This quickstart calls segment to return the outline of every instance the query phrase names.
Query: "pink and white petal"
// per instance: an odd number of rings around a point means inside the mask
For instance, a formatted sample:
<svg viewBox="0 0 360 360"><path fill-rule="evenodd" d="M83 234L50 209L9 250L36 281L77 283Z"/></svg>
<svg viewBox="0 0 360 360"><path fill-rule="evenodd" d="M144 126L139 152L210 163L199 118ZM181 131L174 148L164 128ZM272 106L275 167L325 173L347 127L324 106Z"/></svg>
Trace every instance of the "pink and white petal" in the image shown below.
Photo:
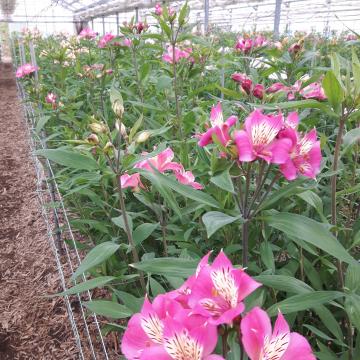
<svg viewBox="0 0 360 360"><path fill-rule="evenodd" d="M295 332L294 332L290 334L290 342L286 351L281 359L282 360L316 360L316 357L314 356L310 345L306 338L299 334Z"/></svg>
<svg viewBox="0 0 360 360"><path fill-rule="evenodd" d="M204 360L225 360L222 356L214 354L212 355L210 355L204 358Z"/></svg>
<svg viewBox="0 0 360 360"><path fill-rule="evenodd" d="M238 119L236 116L233 115L229 117L225 122L225 124L229 127L231 127L235 125Z"/></svg>
<svg viewBox="0 0 360 360"><path fill-rule="evenodd" d="M132 316L129 322L126 330L123 336L121 344L121 350L123 354L126 358L130 360L134 359L138 359L143 349L153 344L143 330L141 324L141 314L138 313Z"/></svg>
<svg viewBox="0 0 360 360"><path fill-rule="evenodd" d="M297 173L297 169L292 160L290 159L288 159L285 163L280 165L280 170L283 175L287 180L291 181L296 179L298 174Z"/></svg>
<svg viewBox="0 0 360 360"><path fill-rule="evenodd" d="M278 335L283 334L290 333L290 329L288 323L280 311L278 314L278 316L276 322L275 322L272 336L277 337Z"/></svg>
<svg viewBox="0 0 360 360"><path fill-rule="evenodd" d="M310 164L313 169L315 176L319 173L322 159L321 149L320 145L320 141L316 141L312 148L308 154L309 160L308 160Z"/></svg>
<svg viewBox="0 0 360 360"><path fill-rule="evenodd" d="M184 171L183 165L179 163L174 162L170 162L165 164L161 167L161 172L163 172L169 170L173 171L174 172L180 172Z"/></svg>
<svg viewBox="0 0 360 360"><path fill-rule="evenodd" d="M235 269L231 272L235 280L235 282L238 288L238 301L241 301L262 285L262 284L256 281L250 276L242 269Z"/></svg>
<svg viewBox="0 0 360 360"><path fill-rule="evenodd" d="M212 137L214 130L215 129L211 128L204 133L200 135L200 139L198 143L199 146L202 147L206 146L211 143L213 142Z"/></svg>
<svg viewBox="0 0 360 360"><path fill-rule="evenodd" d="M292 145L294 146L298 143L299 135L297 131L291 128L287 128L285 129L284 129L279 132L278 137L279 139L283 138L287 138L291 140L292 141Z"/></svg>
<svg viewBox="0 0 360 360"><path fill-rule="evenodd" d="M217 270L225 268L229 269L233 269L234 268L233 265L226 255L223 250L221 250L214 260L212 265L211 266L212 270Z"/></svg>
<svg viewBox="0 0 360 360"><path fill-rule="evenodd" d="M213 127L216 126L221 126L223 123L223 117L221 104L219 101L217 105L212 107L210 115L210 120Z"/></svg>
<svg viewBox="0 0 360 360"><path fill-rule="evenodd" d="M231 325L236 318L245 310L245 306L244 304L240 302L235 308L231 308L227 310L226 310L219 316L214 318L210 318L208 319L209 323L216 325L226 324Z"/></svg>
<svg viewBox="0 0 360 360"><path fill-rule="evenodd" d="M260 109L256 109L251 113L249 115L245 120L245 128L246 132L250 135L252 132L252 128L257 125L260 124L263 119L266 118L266 114L265 116Z"/></svg>
<svg viewBox="0 0 360 360"><path fill-rule="evenodd" d="M174 157L174 154L171 148L168 147L163 151L158 154L155 158L157 159L158 167L159 168L160 168L165 164L172 161Z"/></svg>
<svg viewBox="0 0 360 360"><path fill-rule="evenodd" d="M290 112L287 117L286 121L286 125L291 128L294 129L296 129L299 123L299 117L297 112Z"/></svg>
<svg viewBox="0 0 360 360"><path fill-rule="evenodd" d="M193 187L193 188L197 190L201 190L204 189L204 186L201 184L197 182L191 182L189 185Z"/></svg>
<svg viewBox="0 0 360 360"><path fill-rule="evenodd" d="M235 132L235 142L239 155L238 157L240 161L245 161L247 162L252 161L256 159L256 156L254 152L253 146L250 140L249 136L246 131L242 130Z"/></svg>
<svg viewBox="0 0 360 360"><path fill-rule="evenodd" d="M207 323L206 324L202 326L196 327L190 330L190 337L196 339L200 345L203 349L203 355L204 357L212 353L214 350L216 346L218 338L217 330L217 326Z"/></svg>
<svg viewBox="0 0 360 360"><path fill-rule="evenodd" d="M153 359L160 360L173 360L171 356L167 353L165 349L162 345L157 345L159 346L154 346L146 348L144 350L141 355L141 357L136 359L143 360L155 360Z"/></svg>
<svg viewBox="0 0 360 360"><path fill-rule="evenodd" d="M291 150L293 146L292 141L288 138L280 138L282 139L277 139L273 141L270 145L265 148L266 152L270 152L271 154L271 163L278 164L284 164L289 159L290 153Z"/></svg>
<svg viewBox="0 0 360 360"><path fill-rule="evenodd" d="M215 126L213 129L214 131L212 135L214 143L217 139L221 144L222 146L226 147L227 143L230 139L230 137L229 137L227 128L225 125L225 131L221 131L223 130L218 126ZM214 138L215 136L215 140Z"/></svg>
<svg viewBox="0 0 360 360"><path fill-rule="evenodd" d="M270 319L266 312L258 307L255 307L243 318L240 325L241 329L242 339L242 343L246 352L251 360L260 360L260 356L264 345L264 341L265 337L271 338L271 332L272 332ZM291 359L294 360L295 358Z"/></svg>
<svg viewBox="0 0 360 360"><path fill-rule="evenodd" d="M204 256L203 257L200 261L197 267L195 276L197 277L200 271L203 267L209 267L209 258L212 253L212 250L211 250Z"/></svg>

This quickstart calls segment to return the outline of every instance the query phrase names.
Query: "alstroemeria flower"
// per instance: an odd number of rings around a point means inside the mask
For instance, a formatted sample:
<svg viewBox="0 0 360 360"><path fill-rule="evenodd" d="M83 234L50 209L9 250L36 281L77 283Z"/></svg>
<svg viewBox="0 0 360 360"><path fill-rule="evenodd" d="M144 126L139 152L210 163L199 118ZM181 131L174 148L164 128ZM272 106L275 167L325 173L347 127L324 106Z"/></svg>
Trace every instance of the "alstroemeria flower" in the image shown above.
<svg viewBox="0 0 360 360"><path fill-rule="evenodd" d="M86 39L90 40L95 38L98 34L90 28L86 28L82 30L78 36L81 39Z"/></svg>
<svg viewBox="0 0 360 360"><path fill-rule="evenodd" d="M121 348L122 352L128 360L134 360L143 359L142 355L145 355L151 347L164 344L163 343L164 319L168 316L172 317L179 313L183 308L178 302L165 295L159 295L154 299L152 305L146 297L140 313L137 313L132 316L122 339Z"/></svg>
<svg viewBox="0 0 360 360"><path fill-rule="evenodd" d="M265 89L263 85L261 84L256 84L252 91L254 97L255 97L261 100L262 99L263 99L265 93Z"/></svg>
<svg viewBox="0 0 360 360"><path fill-rule="evenodd" d="M140 360L223 360L225 359L218 355L210 355L215 348L217 341L217 327L208 323L205 318L198 316L189 316L188 311L184 310L174 317L168 316L164 321L164 338L163 346L154 346L143 352Z"/></svg>
<svg viewBox="0 0 360 360"><path fill-rule="evenodd" d="M125 38L122 43L122 46L127 47L131 47L132 45L132 40L128 38Z"/></svg>
<svg viewBox="0 0 360 360"><path fill-rule="evenodd" d="M126 188L130 187L134 189L134 190L139 189L139 187L145 188L144 187L141 181L139 173L135 173L131 175L130 175L126 173L120 177L120 182L121 188Z"/></svg>
<svg viewBox="0 0 360 360"><path fill-rule="evenodd" d="M99 40L98 45L99 48L105 48L109 42L110 43L115 37L116 36L110 33L107 33Z"/></svg>
<svg viewBox="0 0 360 360"><path fill-rule="evenodd" d="M211 127L205 133L200 135L200 139L198 143L199 146L203 147L213 142L213 137L215 137L225 148L231 139L229 133L229 128L235 125L237 118L236 116L231 116L224 122L221 104L220 102L215 106L213 106L211 112L210 117Z"/></svg>
<svg viewBox="0 0 360 360"><path fill-rule="evenodd" d="M284 128L289 128L296 129L299 123L299 117L297 112L290 112L284 121Z"/></svg>
<svg viewBox="0 0 360 360"><path fill-rule="evenodd" d="M327 98L325 94L324 90L319 82L315 82L310 84L304 88L300 90L300 95L307 99L312 99L323 100Z"/></svg>
<svg viewBox="0 0 360 360"><path fill-rule="evenodd" d="M256 47L261 47L267 45L267 41L265 37L261 35L259 35L255 38L254 45Z"/></svg>
<svg viewBox="0 0 360 360"><path fill-rule="evenodd" d="M21 78L33 73L38 70L38 67L35 66L29 63L28 63L19 67L16 72L16 76L17 78Z"/></svg>
<svg viewBox="0 0 360 360"><path fill-rule="evenodd" d="M235 141L239 155L239 160L247 162L260 158L264 160L268 163L281 164L285 163L289 157L289 152L292 144L291 140L286 138L278 139L276 138L279 132L283 127L284 123L282 114L274 115L264 115L261 110L257 109L248 116L245 121L245 129L235 132Z"/></svg>
<svg viewBox="0 0 360 360"><path fill-rule="evenodd" d="M253 46L253 42L252 39L246 38L238 38L237 42L235 45L235 50L242 52L245 54L248 54L251 50Z"/></svg>
<svg viewBox="0 0 360 360"><path fill-rule="evenodd" d="M301 335L295 332L290 332L288 324L280 312L278 316L273 331L269 317L266 312L256 306L242 319L241 324L242 342L246 352L251 360L266 360L270 359L277 360L316 360L308 341Z"/></svg>
<svg viewBox="0 0 360 360"><path fill-rule="evenodd" d="M285 91L289 88L287 86L279 82L276 82L266 89L266 92L269 93L275 93L281 91Z"/></svg>
<svg viewBox="0 0 360 360"><path fill-rule="evenodd" d="M173 48L172 46L168 46L166 54L165 52L162 57L163 61L167 62L171 64L172 64L174 60L175 60L175 63L177 63L181 60L179 59L185 58L185 59L189 58L192 51L191 47L184 50L178 49L180 48L175 47L174 52L175 52L175 56L173 57Z"/></svg>
<svg viewBox="0 0 360 360"><path fill-rule="evenodd" d="M310 132L301 137L295 129L291 128L287 128L279 133L279 138L286 138L291 140L292 144L289 154L289 157L286 162L280 165L280 170L287 180L295 180L299 174L314 179L319 172L322 158L321 152L320 143L317 139L316 129L311 130Z"/></svg>
<svg viewBox="0 0 360 360"><path fill-rule="evenodd" d="M55 94L51 92L50 93L49 92L45 98L46 103L52 104L56 104L56 100L57 98L56 94Z"/></svg>
<svg viewBox="0 0 360 360"><path fill-rule="evenodd" d="M203 266L200 271L192 287L189 299L189 303L193 313L208 317L208 321L214 325L229 324L243 312L245 307L242 301L251 293L261 285L246 274L244 270L234 268L232 264L222 250L210 266Z"/></svg>
<svg viewBox="0 0 360 360"><path fill-rule="evenodd" d="M181 171L177 171L173 174L175 174L175 176L179 182L185 185L188 185L194 188L195 189L200 190L204 188L200 183L196 182L195 183L195 178L192 172L190 171L185 171L184 169Z"/></svg>
<svg viewBox="0 0 360 360"><path fill-rule="evenodd" d="M163 11L162 7L160 3L157 3L155 6L155 14L159 16L161 16L163 12Z"/></svg>
<svg viewBox="0 0 360 360"><path fill-rule="evenodd" d="M174 172L179 171L179 172L183 170L183 166L180 164L172 161L174 157L174 154L171 148L167 148L155 156L151 158L143 160L135 164L135 168L145 169L153 173L153 168L157 169L159 172L163 173L169 170Z"/></svg>

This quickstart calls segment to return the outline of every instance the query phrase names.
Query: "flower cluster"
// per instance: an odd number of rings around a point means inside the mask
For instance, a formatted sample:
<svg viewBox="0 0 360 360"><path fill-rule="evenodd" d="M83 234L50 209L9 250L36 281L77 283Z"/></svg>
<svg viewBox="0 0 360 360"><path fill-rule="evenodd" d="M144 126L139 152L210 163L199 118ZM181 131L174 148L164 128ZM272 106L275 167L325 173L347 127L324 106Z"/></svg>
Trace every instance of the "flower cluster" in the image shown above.
<svg viewBox="0 0 360 360"><path fill-rule="evenodd" d="M115 37L116 36L111 33L106 33L105 35L101 37L98 43L98 48L105 48Z"/></svg>
<svg viewBox="0 0 360 360"><path fill-rule="evenodd" d="M172 46L168 46L167 50L163 55L162 57L163 61L167 62L171 64L175 61L175 63L177 63L182 59L188 59L188 61L193 62L194 62L194 60L191 56L192 50L192 48L187 48L183 49L183 50L177 47L174 48L174 52Z"/></svg>
<svg viewBox="0 0 360 360"><path fill-rule="evenodd" d="M90 28L84 28L80 33L78 37L81 39L84 39L91 40L97 37L98 33L94 31Z"/></svg>
<svg viewBox="0 0 360 360"><path fill-rule="evenodd" d="M235 143L236 147L236 156L239 162L249 162L257 160L263 160L267 163L275 164L279 165L280 171L287 180L294 180L300 175L314 179L320 170L321 160L322 159L320 146L315 129L305 134L298 133L297 127L299 122L298 114L294 112L288 114L286 119L281 112L275 115L269 114L268 116L258 109L252 112L245 120L243 129L236 130L230 135L230 128L236 124L237 118L233 115L224 122L220 102L217 106L213 107L210 115L211 127L204 133L199 136L199 146L205 146L213 142L220 144L224 151L230 144ZM233 157L233 146L230 153Z"/></svg>
<svg viewBox="0 0 360 360"><path fill-rule="evenodd" d="M324 90L321 85L321 83L317 82L312 83L301 89L302 81L298 80L295 84L291 86L287 86L279 82L273 84L268 88L266 90L267 93L273 93L284 92L287 96L288 100L294 100L297 93L304 98L307 99L325 100L327 98L325 94Z"/></svg>
<svg viewBox="0 0 360 360"><path fill-rule="evenodd" d="M78 74L82 77L83 76L93 79L97 78L99 79L107 75L111 75L113 72L113 70L111 69L106 69L104 64L94 64L90 66L88 65L83 66L83 68L84 74Z"/></svg>
<svg viewBox="0 0 360 360"><path fill-rule="evenodd" d="M145 23L141 21L137 23L134 23L132 20L129 24L126 20L123 24L124 28L128 31L135 34L140 34L145 31L149 28L149 26L145 21Z"/></svg>
<svg viewBox="0 0 360 360"><path fill-rule="evenodd" d="M195 183L195 178L191 171L185 171L185 170L182 164L172 161L174 157L174 154L171 148L167 148L155 156L148 159L143 160L135 164L133 168L140 169L144 169L153 173L155 169L161 173L165 173L167 171L172 171L178 181L183 184L188 185L196 189L201 189L204 187L196 181ZM139 173L135 173L131 175L126 173L120 177L120 183L122 188L130 187L137 191L140 187L145 188L141 182ZM147 153L143 153L143 155L147 155Z"/></svg>
<svg viewBox="0 0 360 360"><path fill-rule="evenodd" d="M280 313L272 333L270 320L266 313L258 307L247 313L241 322L241 317L245 309L244 299L262 285L253 279L242 269L235 268L225 254L221 251L210 266L209 261L210 253L203 257L198 266L195 274L189 277L183 285L178 289L156 297L152 303L146 298L140 313L133 315L123 337L121 346L122 352L128 360L162 359L167 360L220 360L225 358L218 355L212 354L216 346L218 337L218 326L236 326L240 323L243 345L251 360L277 359L281 360L295 359L294 355L301 353L303 360L315 360L310 346L305 338L296 333L291 333L288 324Z"/></svg>
<svg viewBox="0 0 360 360"><path fill-rule="evenodd" d="M266 38L261 35L259 35L254 39L246 37L242 37L238 38L236 43L235 46L235 50L243 53L246 54L250 53L253 49L259 48L267 45L267 41Z"/></svg>
<svg viewBox="0 0 360 360"><path fill-rule="evenodd" d="M252 81L246 74L239 73L236 73L232 74L232 80L240 84L241 89L248 95L252 94L255 97L259 99L263 99L265 92L265 87L261 84L256 84L254 85Z"/></svg>
<svg viewBox="0 0 360 360"><path fill-rule="evenodd" d="M38 70L38 67L35 66L29 63L19 66L16 72L16 77L18 78L22 78L35 72Z"/></svg>
<svg viewBox="0 0 360 360"><path fill-rule="evenodd" d="M27 41L35 41L41 39L42 35L39 29L36 28L36 27L32 29L25 27L21 30L21 34L24 40Z"/></svg>

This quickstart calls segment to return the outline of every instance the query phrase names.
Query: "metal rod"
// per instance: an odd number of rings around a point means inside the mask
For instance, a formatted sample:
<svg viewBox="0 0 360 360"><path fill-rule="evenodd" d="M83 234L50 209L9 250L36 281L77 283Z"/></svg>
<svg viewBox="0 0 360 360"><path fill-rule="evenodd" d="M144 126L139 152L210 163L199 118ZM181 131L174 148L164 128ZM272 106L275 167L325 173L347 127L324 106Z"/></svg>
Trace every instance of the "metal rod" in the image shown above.
<svg viewBox="0 0 360 360"><path fill-rule="evenodd" d="M204 33L206 33L208 32L209 24L209 1L211 0L204 0Z"/></svg>
<svg viewBox="0 0 360 360"><path fill-rule="evenodd" d="M281 8L282 0L276 0L275 12L274 23L274 32L273 37L274 35L274 40L278 40L279 38L280 19L281 15Z"/></svg>

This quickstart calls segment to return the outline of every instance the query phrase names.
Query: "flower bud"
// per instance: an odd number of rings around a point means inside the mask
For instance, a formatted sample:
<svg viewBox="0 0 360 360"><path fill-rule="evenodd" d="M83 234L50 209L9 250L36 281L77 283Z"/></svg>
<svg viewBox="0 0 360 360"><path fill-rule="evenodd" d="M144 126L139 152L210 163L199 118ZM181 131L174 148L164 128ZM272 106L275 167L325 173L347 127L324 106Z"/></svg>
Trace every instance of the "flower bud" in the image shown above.
<svg viewBox="0 0 360 360"><path fill-rule="evenodd" d="M103 149L104 153L108 154L109 153L113 150L114 146L111 142L107 142Z"/></svg>
<svg viewBox="0 0 360 360"><path fill-rule="evenodd" d="M253 92L254 97L258 98L259 99L263 99L265 91L265 89L263 85L261 84L256 84L252 92Z"/></svg>
<svg viewBox="0 0 360 360"><path fill-rule="evenodd" d="M148 140L151 134L149 131L141 131L143 132L139 133L136 139L137 144L138 143L142 143Z"/></svg>
<svg viewBox="0 0 360 360"><path fill-rule="evenodd" d="M121 135L125 137L127 136L127 133L125 125L121 122L120 121L116 121L115 123L115 127L118 132L120 132Z"/></svg>
<svg viewBox="0 0 360 360"><path fill-rule="evenodd" d="M90 134L87 138L88 142L89 142L96 145L99 144L99 139L97 135L93 133L94 134Z"/></svg>
<svg viewBox="0 0 360 360"><path fill-rule="evenodd" d="M121 119L122 118L124 113L124 109L123 105L120 101L116 101L112 104L112 108L117 117Z"/></svg>
<svg viewBox="0 0 360 360"><path fill-rule="evenodd" d="M95 133L106 133L107 131L107 127L102 123L91 123L89 126L91 130Z"/></svg>

